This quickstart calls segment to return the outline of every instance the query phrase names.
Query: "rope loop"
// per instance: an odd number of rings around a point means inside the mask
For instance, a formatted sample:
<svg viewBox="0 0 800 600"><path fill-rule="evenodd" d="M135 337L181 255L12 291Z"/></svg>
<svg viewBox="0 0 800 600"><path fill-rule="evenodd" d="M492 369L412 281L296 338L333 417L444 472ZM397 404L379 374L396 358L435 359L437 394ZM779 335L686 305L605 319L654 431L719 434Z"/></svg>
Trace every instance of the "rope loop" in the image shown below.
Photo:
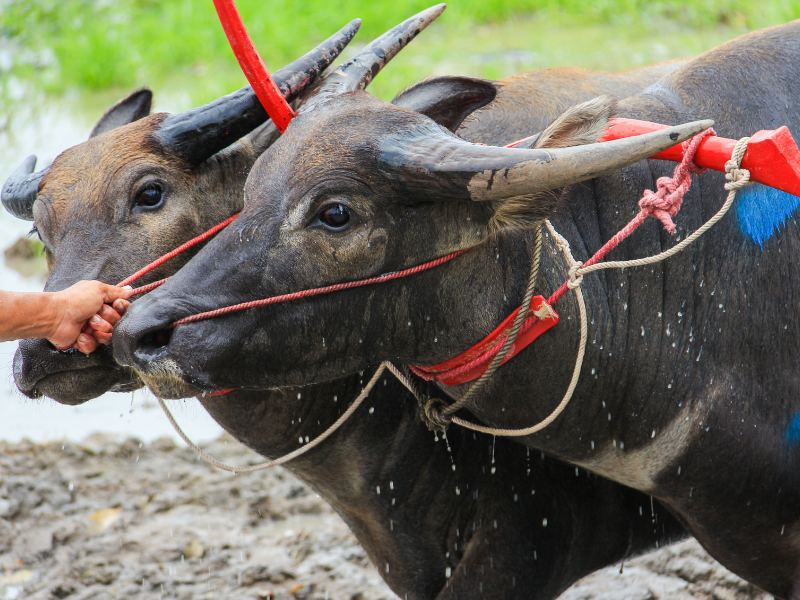
<svg viewBox="0 0 800 600"><path fill-rule="evenodd" d="M579 272L581 267L582 267L584 262L580 261L573 260L568 270L568 278L567 287L572 290L573 290L580 286L582 283L584 275Z"/></svg>
<svg viewBox="0 0 800 600"><path fill-rule="evenodd" d="M422 421L429 430L433 432L445 432L452 421L452 417L445 413L444 410L447 405L441 398L435 397L428 397L422 403L420 416Z"/></svg>
<svg viewBox="0 0 800 600"><path fill-rule="evenodd" d="M750 171L741 167L741 163L745 154L749 137L744 137L738 140L730 159L725 164L725 176L726 182L723 187L729 192L740 189L750 184Z"/></svg>

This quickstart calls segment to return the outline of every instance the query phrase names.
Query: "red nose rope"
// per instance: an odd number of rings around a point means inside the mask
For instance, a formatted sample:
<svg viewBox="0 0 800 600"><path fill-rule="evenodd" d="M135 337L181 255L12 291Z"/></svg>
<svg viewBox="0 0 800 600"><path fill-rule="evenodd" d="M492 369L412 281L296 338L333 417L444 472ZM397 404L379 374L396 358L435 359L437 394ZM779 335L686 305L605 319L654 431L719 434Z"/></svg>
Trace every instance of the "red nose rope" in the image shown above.
<svg viewBox="0 0 800 600"><path fill-rule="evenodd" d="M117 284L118 287L126 286L131 284L160 266L191 248L199 244L204 242L232 223L239 216L238 212L208 230L184 243L143 267ZM153 290L166 282L168 278L163 279L138 287L133 290L133 295L143 294Z"/></svg>

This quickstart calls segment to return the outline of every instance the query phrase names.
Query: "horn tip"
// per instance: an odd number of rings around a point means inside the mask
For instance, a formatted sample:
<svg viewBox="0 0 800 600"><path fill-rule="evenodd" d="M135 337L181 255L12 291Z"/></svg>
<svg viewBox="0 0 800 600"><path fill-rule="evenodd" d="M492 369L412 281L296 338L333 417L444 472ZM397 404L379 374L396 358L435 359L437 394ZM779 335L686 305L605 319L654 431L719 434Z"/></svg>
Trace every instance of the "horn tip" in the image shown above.
<svg viewBox="0 0 800 600"><path fill-rule="evenodd" d="M35 168L37 160L37 156L32 154L26 157L19 166L16 171L27 175L33 172Z"/></svg>
<svg viewBox="0 0 800 600"><path fill-rule="evenodd" d="M447 8L447 3L440 3L430 7L430 8L422 12L422 16L429 18L435 18L442 14Z"/></svg>
<svg viewBox="0 0 800 600"><path fill-rule="evenodd" d="M699 131L704 131L714 126L714 120L710 119L704 119L702 120L698 120L693 123Z"/></svg>
<svg viewBox="0 0 800 600"><path fill-rule="evenodd" d="M676 143L680 143L705 131L714 125L714 121L709 119L704 119L690 122L674 126L667 130L669 133L670 140Z"/></svg>
<svg viewBox="0 0 800 600"><path fill-rule="evenodd" d="M352 39L357 33L360 29L362 24L362 19L356 18L347 23L340 31L344 35L348 41Z"/></svg>

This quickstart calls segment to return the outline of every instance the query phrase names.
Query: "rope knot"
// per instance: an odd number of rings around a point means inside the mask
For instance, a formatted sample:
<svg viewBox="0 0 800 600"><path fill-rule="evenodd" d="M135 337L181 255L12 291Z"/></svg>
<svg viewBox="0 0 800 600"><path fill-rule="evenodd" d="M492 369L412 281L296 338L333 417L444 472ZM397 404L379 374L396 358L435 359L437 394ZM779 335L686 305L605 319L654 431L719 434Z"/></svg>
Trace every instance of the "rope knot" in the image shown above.
<svg viewBox="0 0 800 600"><path fill-rule="evenodd" d="M451 422L451 417L444 412L444 408L448 405L443 400L437 397L430 397L423 401L421 416L423 422L430 431L435 432L445 432Z"/></svg>
<svg viewBox="0 0 800 600"><path fill-rule="evenodd" d="M738 140L730 159L725 164L725 177L727 182L723 187L728 191L737 190L744 187L750 183L750 171L740 167L745 153L750 137L744 137Z"/></svg>
<svg viewBox="0 0 800 600"><path fill-rule="evenodd" d="M669 234L675 234L676 227L672 218L680 211L683 199L692 184L692 174L700 174L706 171L694 163L694 157L700 145L705 138L714 134L713 129L708 129L682 144L683 148L683 159L676 167L671 177L664 176L657 179L655 193L651 190L645 190L639 202L640 210L647 216L651 216L659 220Z"/></svg>
<svg viewBox="0 0 800 600"><path fill-rule="evenodd" d="M578 288L582 284L583 278L583 274L578 272L583 265L583 261L574 261L574 259L568 271L568 278L567 285L569 289L573 289Z"/></svg>

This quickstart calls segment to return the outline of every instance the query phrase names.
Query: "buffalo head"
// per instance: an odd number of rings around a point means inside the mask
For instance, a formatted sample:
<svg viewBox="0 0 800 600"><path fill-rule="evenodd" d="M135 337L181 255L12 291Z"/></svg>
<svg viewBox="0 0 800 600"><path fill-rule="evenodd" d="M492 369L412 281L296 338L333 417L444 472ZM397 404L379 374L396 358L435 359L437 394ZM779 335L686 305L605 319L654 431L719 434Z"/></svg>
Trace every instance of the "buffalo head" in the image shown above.
<svg viewBox="0 0 800 600"><path fill-rule="evenodd" d="M31 220L44 245L50 271L45 290L60 290L83 278L117 282L157 257L237 211L241 208L243 183L255 159L278 135L251 89L245 88L183 114L150 114L151 91L138 90L111 108L95 126L88 141L63 151L47 169L34 173L35 157L29 157L4 184L1 201L6 209L19 218ZM133 372L118 366L105 346L87 357L74 351L60 353L44 340L22 340L14 359L14 374L17 387L28 396L46 395L66 404L79 404L109 390L122 391L142 385ZM357 32L360 22L354 21L312 51L275 74L275 81L288 100L297 99L336 57ZM155 279L180 266L180 259L151 275Z"/></svg>
<svg viewBox="0 0 800 600"><path fill-rule="evenodd" d="M569 110L539 135L537 149L510 149L469 144L424 115L378 101L362 90L384 58L378 51L351 62L330 74L276 143L255 164L246 184L244 209L237 221L203 250L167 284L136 304L120 323L113 342L116 359L156 378L165 373L204 388L288 386L331 380L386 359L413 362L436 362L475 342L452 333L447 313L469 301L469 287L482 286L481 273L471 272L463 257L435 270L387 284L273 306L171 328L169 324L186 315L248 300L391 272L458 250L482 246L490 237L537 223L554 209L558 196L553 191L644 159L709 127L709 122L690 123L634 139L594 143L606 127L614 103L602 97ZM486 332L493 327L492 316L475 311Z"/></svg>

